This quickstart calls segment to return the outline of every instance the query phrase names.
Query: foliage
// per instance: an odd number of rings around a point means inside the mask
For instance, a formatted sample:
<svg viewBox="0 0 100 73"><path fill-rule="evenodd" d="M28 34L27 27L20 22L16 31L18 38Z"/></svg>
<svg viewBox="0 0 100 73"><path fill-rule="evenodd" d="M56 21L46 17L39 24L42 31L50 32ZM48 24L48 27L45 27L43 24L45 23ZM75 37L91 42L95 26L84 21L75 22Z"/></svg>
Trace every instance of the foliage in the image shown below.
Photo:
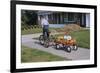
<svg viewBox="0 0 100 73"><path fill-rule="evenodd" d="M28 25L32 25L37 24L37 11L27 10L21 10L21 25L23 26Z"/></svg>

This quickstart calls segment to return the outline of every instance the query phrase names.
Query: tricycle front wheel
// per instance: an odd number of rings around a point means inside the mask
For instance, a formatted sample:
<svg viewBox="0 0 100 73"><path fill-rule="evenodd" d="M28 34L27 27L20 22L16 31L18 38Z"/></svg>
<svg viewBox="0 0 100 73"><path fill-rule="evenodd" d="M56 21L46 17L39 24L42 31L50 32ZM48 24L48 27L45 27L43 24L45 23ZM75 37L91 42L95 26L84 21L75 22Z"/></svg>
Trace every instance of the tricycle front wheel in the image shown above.
<svg viewBox="0 0 100 73"><path fill-rule="evenodd" d="M40 44L43 45L44 43L43 35L40 35L39 40Z"/></svg>

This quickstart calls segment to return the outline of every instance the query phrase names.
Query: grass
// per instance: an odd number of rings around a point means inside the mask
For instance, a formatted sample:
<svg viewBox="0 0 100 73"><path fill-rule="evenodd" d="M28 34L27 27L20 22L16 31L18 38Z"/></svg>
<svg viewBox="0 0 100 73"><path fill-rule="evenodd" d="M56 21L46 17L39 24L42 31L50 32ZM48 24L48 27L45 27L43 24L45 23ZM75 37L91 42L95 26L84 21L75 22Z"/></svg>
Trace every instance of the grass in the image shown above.
<svg viewBox="0 0 100 73"><path fill-rule="evenodd" d="M77 41L78 46L81 47L87 48L90 49L90 31L88 30L80 30L82 31L72 32L71 34L72 38L73 36Z"/></svg>
<svg viewBox="0 0 100 73"><path fill-rule="evenodd" d="M22 35L29 34L39 33L42 32L42 28L31 28L33 29L29 29L25 30L25 29L21 31L21 33Z"/></svg>
<svg viewBox="0 0 100 73"><path fill-rule="evenodd" d="M27 29L21 30L21 34L23 35L28 34L41 33L42 32L42 28L32 28L30 29L29 29L25 30ZM50 31L54 30L55 31L62 29L63 28L49 28Z"/></svg>
<svg viewBox="0 0 100 73"><path fill-rule="evenodd" d="M21 56L21 61L22 63L29 62L44 62L48 61L46 62L53 61L64 61L65 59L58 56L56 56L46 52L37 50L37 49L30 48L23 46L22 45Z"/></svg>
<svg viewBox="0 0 100 73"><path fill-rule="evenodd" d="M81 47L90 49L90 31L85 29L84 30L76 31L74 31L70 32L70 35L75 39L76 39L78 46ZM56 35L56 37L59 36L63 36L65 34L60 34Z"/></svg>

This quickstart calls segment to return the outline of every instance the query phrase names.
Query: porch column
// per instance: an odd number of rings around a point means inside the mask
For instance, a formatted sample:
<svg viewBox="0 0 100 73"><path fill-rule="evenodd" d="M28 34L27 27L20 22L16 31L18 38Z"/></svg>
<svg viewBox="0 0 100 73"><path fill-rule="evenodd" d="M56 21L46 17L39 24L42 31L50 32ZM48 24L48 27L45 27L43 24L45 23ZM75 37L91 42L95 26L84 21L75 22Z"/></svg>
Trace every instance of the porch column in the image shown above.
<svg viewBox="0 0 100 73"><path fill-rule="evenodd" d="M40 16L38 14L38 24L41 25L40 22L41 24Z"/></svg>
<svg viewBox="0 0 100 73"><path fill-rule="evenodd" d="M60 22L62 25L62 19L63 21L62 17L62 13L60 13Z"/></svg>
<svg viewBox="0 0 100 73"><path fill-rule="evenodd" d="M86 27L90 27L90 14L86 14Z"/></svg>
<svg viewBox="0 0 100 73"><path fill-rule="evenodd" d="M48 15L46 15L46 19L48 20Z"/></svg>
<svg viewBox="0 0 100 73"><path fill-rule="evenodd" d="M59 24L59 17L57 12L56 16L57 18L57 24Z"/></svg>
<svg viewBox="0 0 100 73"><path fill-rule="evenodd" d="M53 21L53 12L51 15L51 24L55 23Z"/></svg>
<svg viewBox="0 0 100 73"><path fill-rule="evenodd" d="M82 23L81 23L83 27L86 27L86 14L82 14Z"/></svg>

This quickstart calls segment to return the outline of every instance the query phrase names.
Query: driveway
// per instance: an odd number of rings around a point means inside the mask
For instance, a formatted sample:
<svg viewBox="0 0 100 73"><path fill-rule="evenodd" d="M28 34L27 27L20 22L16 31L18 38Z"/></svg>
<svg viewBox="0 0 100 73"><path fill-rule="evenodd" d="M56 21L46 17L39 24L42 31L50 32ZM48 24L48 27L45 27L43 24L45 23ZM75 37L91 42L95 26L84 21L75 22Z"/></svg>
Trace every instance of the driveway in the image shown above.
<svg viewBox="0 0 100 73"><path fill-rule="evenodd" d="M51 46L47 48L43 47L44 46L39 44L39 40L35 39L31 39L34 38L40 37L38 36L42 33L37 33L39 34L32 34L26 35L22 35L22 39L21 42L22 40L22 45L32 48L33 48L43 51L56 55L67 59L76 60L83 60L90 59L90 50L85 48L81 48L79 47L77 51L73 51L70 53L67 52L63 50L57 50L53 47L55 46ZM56 34L58 33L53 33Z"/></svg>

